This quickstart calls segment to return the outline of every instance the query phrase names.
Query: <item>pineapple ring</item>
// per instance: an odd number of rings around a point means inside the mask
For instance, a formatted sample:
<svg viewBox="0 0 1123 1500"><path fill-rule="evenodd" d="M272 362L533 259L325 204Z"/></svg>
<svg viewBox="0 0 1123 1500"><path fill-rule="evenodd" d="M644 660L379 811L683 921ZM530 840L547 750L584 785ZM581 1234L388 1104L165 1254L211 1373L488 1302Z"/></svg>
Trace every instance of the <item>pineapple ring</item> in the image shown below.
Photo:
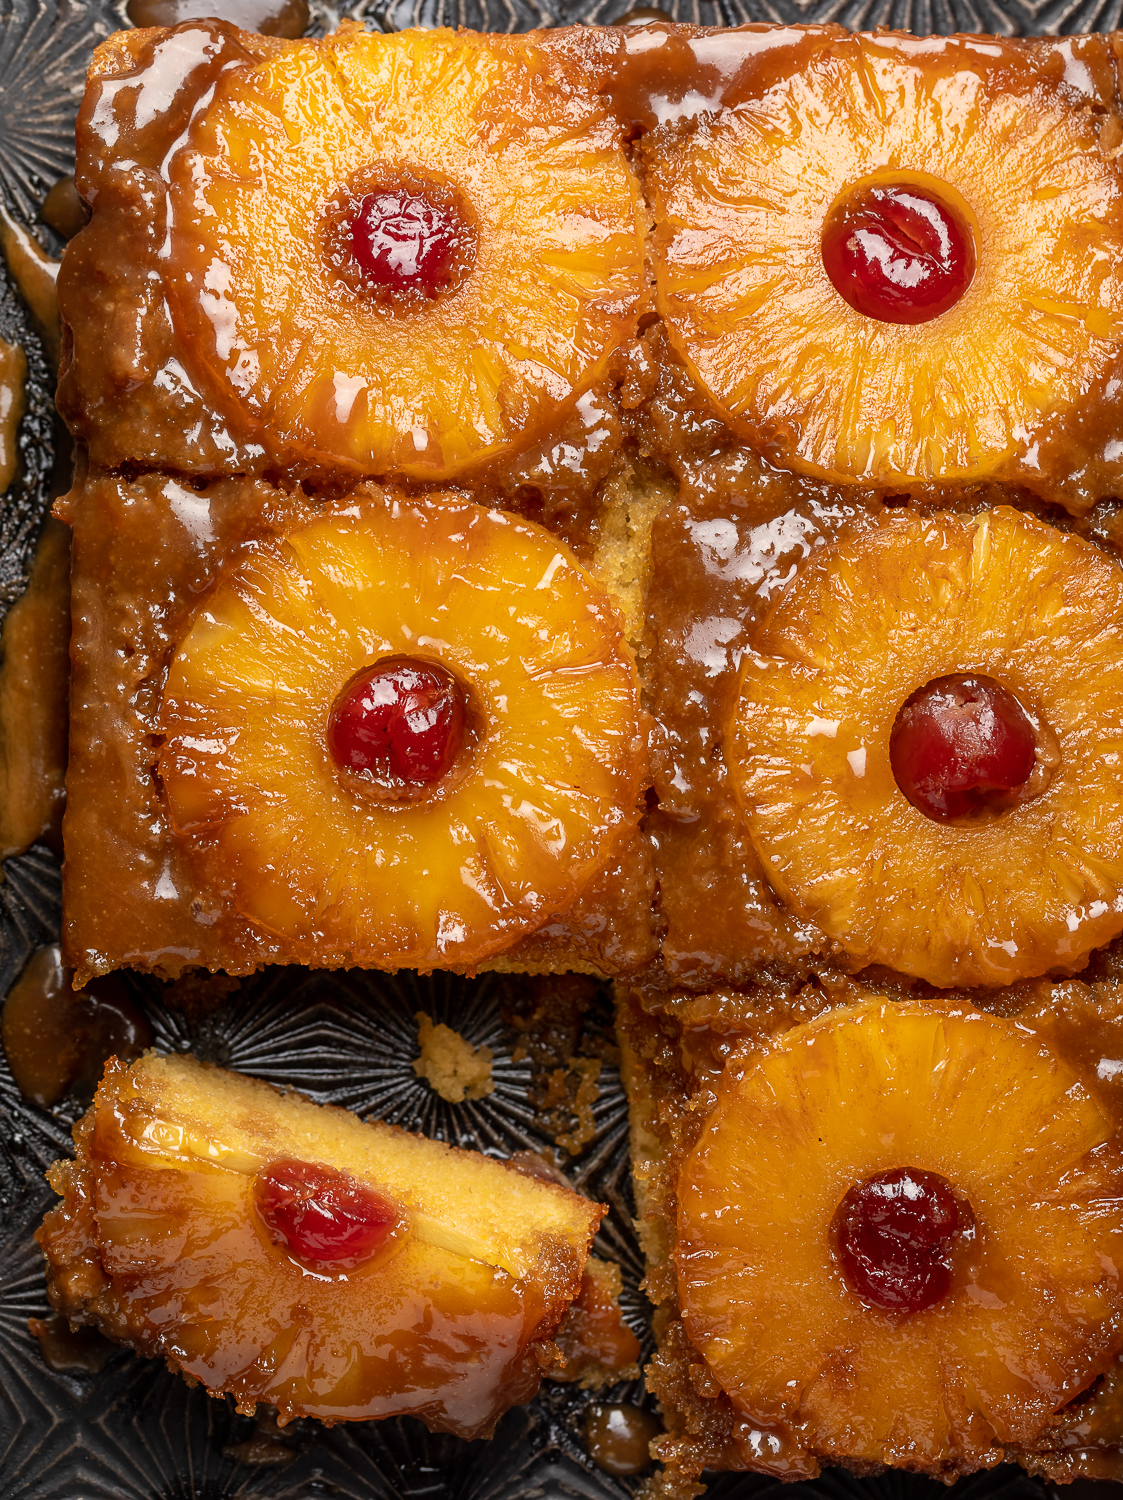
<svg viewBox="0 0 1123 1500"><path fill-rule="evenodd" d="M210 889L230 892L237 911L318 964L424 968L474 965L566 909L611 855L617 833L637 816L642 754L636 673L611 602L565 547L543 529L463 500L398 499L370 490L352 495L345 506L300 516L281 536L252 544L196 614L171 663L160 718L167 741L159 764L174 827L197 859ZM325 737L336 694L369 662L404 653L439 661L468 685L479 734L467 769L451 775L423 802L387 805L352 788L331 762Z"/></svg>
<svg viewBox="0 0 1123 1500"><path fill-rule="evenodd" d="M976 517L902 515L814 554L779 601L743 661L729 739L730 771L770 882L790 905L863 963L881 963L940 985L1003 985L1059 967L1078 970L1089 952L1123 932L1123 569L1095 547L1005 506ZM1040 711L1060 742L1061 764L1043 794L975 826L935 823L910 804L893 779L888 743L897 712L910 694L932 679L963 670L993 676Z"/></svg>
<svg viewBox="0 0 1123 1500"><path fill-rule="evenodd" d="M853 37L825 49L762 97L703 121L694 131L657 131L649 156L648 185L654 204L657 300L677 350L730 420L774 451L781 462L830 479L888 485L1002 474L1049 494L1070 476L1068 445L1055 424L1115 372L1123 347L1123 188L1117 168L1099 149L1099 118L1066 102L1013 47L940 41L938 51L913 39ZM821 232L828 212L851 188L880 181L914 184L948 201L975 231L978 260L974 280L956 305L931 321L908 326L878 321L853 309L834 288L822 261Z"/></svg>
<svg viewBox="0 0 1123 1500"><path fill-rule="evenodd" d="M379 474L397 472L431 480L449 477L524 444L594 382L634 326L644 272L639 193L619 145L619 130L577 64L524 37L480 37L437 29L378 36L352 27L322 41L278 48L265 62L228 72L172 168L175 233L172 303L222 408L235 407L273 457ZM405 174L462 194L479 230L473 267L458 289L404 315L357 292L331 268L327 221L339 192L354 180L377 180L383 167L388 181Z"/></svg>
<svg viewBox="0 0 1123 1500"><path fill-rule="evenodd" d="M684 1324L738 1411L765 1427L779 1427L815 1454L938 1470L994 1461L999 1443L1030 1443L1053 1414L1106 1368L1123 1338L1123 1151L1113 1128L1073 1072L1036 1036L1015 1023L971 1010L872 998L792 1029L721 1079L716 1107L680 1174L676 1264ZM954 1247L952 1291L929 1310L904 1316L874 1310L851 1292L831 1252L832 1217L848 1189L882 1171L905 1166L939 1173L969 1199L977 1223L976 1238Z"/></svg>

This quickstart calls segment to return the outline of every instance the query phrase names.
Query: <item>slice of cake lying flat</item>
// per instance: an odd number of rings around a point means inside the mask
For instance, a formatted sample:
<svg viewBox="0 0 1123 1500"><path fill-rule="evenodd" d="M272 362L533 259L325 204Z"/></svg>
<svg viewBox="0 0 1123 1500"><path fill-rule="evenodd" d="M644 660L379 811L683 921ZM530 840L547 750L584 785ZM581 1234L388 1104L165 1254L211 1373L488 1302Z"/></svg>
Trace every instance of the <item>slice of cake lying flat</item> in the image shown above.
<svg viewBox="0 0 1123 1500"><path fill-rule="evenodd" d="M543 1370L558 1360L550 1339L579 1289L602 1206L476 1154L454 1149L184 1057L148 1054L129 1068L111 1061L92 1107L75 1129L77 1158L54 1164L49 1179L64 1200L48 1214L38 1236L47 1257L51 1304L74 1324L87 1324L203 1384L213 1395L232 1394L242 1412L262 1401L276 1405L282 1421L305 1415L335 1422L414 1414L434 1429L469 1437L488 1435L505 1409L534 1395Z"/></svg>

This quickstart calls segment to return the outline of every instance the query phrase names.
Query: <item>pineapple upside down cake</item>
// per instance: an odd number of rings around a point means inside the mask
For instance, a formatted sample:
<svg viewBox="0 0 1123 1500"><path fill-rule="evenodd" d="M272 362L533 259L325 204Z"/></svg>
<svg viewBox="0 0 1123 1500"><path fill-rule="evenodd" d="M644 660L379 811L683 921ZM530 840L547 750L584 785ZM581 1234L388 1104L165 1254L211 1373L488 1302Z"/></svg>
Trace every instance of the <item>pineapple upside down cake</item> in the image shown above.
<svg viewBox="0 0 1123 1500"><path fill-rule="evenodd" d="M664 1413L662 1493L687 1500L708 1468L808 1477L824 1462L956 1476L1012 1460L1053 1479L1123 1475L1123 123L1123 35L1021 41L801 28L583 27L511 37L438 30L289 41L199 21L114 35L96 51L79 120L77 184L92 216L68 248L58 282L65 334L58 403L82 450L77 482L57 510L73 526L73 669L64 887L65 945L80 982L111 970L253 972L264 964L591 973L616 982L638 1204L659 1348L647 1375ZM107 1075L43 1235L57 1305L246 1402L334 1417L407 1410L372 1331L386 1298L416 1317L424 1257L459 1256L437 1317L450 1345L496 1328L489 1386L469 1391L435 1353L411 1400L437 1425L479 1432L531 1388L524 1358L574 1292L532 1268L532 1228L562 1236L578 1273L587 1243L558 1200L525 1201L515 1271L488 1235L414 1203L404 1158L291 1117L263 1129L242 1084L153 1060ZM287 1273L274 1207L307 1215L366 1191L390 1204L362 1276L362 1362L334 1367L343 1301L330 1286L295 1337L254 1291ZM199 1267L197 1283L130 1219L129 1185L143 1180ZM215 1224L230 1224L240 1288L220 1331L204 1325L205 1290L233 1273L206 1249ZM246 1110L245 1140L224 1121L223 1089ZM452 1216L456 1171L432 1158Z"/></svg>
<svg viewBox="0 0 1123 1500"><path fill-rule="evenodd" d="M213 1393L230 1392L244 1412L268 1401L285 1421L309 1415L332 1421L411 1414L433 1429L471 1438L489 1434L507 1406L530 1398L558 1353L551 1338L575 1297L603 1206L481 1155L439 1144L184 1057L148 1054L129 1067L111 1060L90 1111L75 1128L76 1160L55 1163L49 1178L62 1198L37 1233L48 1259L51 1303L76 1326L88 1324L187 1375Z"/></svg>

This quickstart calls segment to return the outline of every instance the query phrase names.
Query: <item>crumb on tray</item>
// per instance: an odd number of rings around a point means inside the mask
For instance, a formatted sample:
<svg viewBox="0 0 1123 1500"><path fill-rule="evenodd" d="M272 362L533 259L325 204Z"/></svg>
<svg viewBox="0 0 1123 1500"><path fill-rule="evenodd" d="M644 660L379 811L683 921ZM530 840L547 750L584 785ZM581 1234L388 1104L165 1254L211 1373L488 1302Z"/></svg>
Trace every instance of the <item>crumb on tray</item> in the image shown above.
<svg viewBox="0 0 1123 1500"><path fill-rule="evenodd" d="M452 1103L481 1099L492 1093L494 1086L492 1075L493 1051L485 1046L474 1047L457 1032L445 1024L435 1024L425 1012L418 1011L415 1016L418 1026L418 1040L421 1050L413 1065L415 1073L422 1078L445 1100Z"/></svg>

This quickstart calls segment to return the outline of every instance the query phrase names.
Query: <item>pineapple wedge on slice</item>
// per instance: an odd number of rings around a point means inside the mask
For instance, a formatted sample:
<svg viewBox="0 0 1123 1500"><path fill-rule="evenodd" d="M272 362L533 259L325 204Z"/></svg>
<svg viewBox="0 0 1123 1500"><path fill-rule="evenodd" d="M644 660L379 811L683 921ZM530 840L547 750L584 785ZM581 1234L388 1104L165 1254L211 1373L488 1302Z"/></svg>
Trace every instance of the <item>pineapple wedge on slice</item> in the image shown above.
<svg viewBox="0 0 1123 1500"><path fill-rule="evenodd" d="M460 1151L183 1057L147 1055L128 1068L111 1060L91 1110L75 1128L77 1160L56 1162L48 1176L64 1201L49 1212L37 1236L47 1257L50 1296L57 1312L168 1363L215 1394L231 1393L243 1411L264 1400L277 1406L283 1420L305 1415L335 1421L413 1414L433 1428L469 1437L488 1434L504 1409L533 1395L549 1353L543 1349L576 1294L602 1207L471 1152ZM278 1164L362 1195L374 1193L392 1230L359 1265L311 1258L278 1237L258 1207L261 1183ZM331 1232L331 1206L312 1196L322 1235Z"/></svg>

